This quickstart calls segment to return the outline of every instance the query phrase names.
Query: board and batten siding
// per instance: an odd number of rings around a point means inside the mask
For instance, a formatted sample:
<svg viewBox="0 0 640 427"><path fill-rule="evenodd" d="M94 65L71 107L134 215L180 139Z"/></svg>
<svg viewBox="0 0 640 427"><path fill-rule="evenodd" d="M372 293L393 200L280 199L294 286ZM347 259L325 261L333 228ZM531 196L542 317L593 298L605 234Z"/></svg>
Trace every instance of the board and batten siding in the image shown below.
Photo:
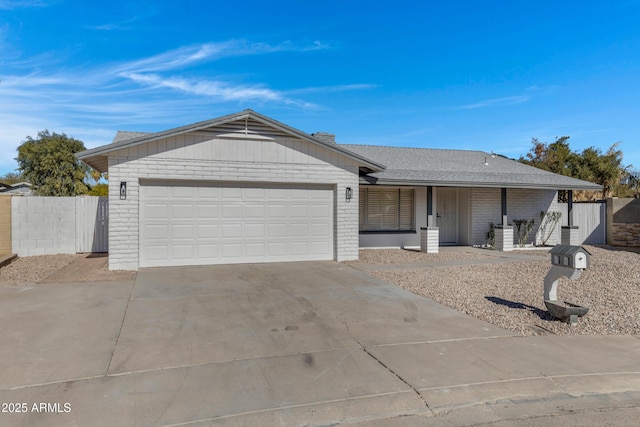
<svg viewBox="0 0 640 427"><path fill-rule="evenodd" d="M110 269L138 270L139 266L139 196L140 180L178 180L209 181L213 186L217 182L270 183L290 183L329 184L335 187L334 234L334 254L337 261L358 259L358 163L347 157L315 144L289 136L264 136L252 134L218 134L211 132L196 132L151 142L135 147L119 150L109 155L109 163L110 193L109 217ZM127 182L127 200L120 200L119 182ZM353 198L348 202L345 197L346 187L353 188Z"/></svg>

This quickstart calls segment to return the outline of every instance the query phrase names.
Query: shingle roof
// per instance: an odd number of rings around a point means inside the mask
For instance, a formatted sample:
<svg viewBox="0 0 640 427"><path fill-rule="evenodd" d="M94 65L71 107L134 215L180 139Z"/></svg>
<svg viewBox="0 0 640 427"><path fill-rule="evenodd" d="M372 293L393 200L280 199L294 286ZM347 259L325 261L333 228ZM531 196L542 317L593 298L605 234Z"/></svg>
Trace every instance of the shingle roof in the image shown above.
<svg viewBox="0 0 640 427"><path fill-rule="evenodd" d="M147 132L143 132L121 131L117 131L117 132L112 142L113 143L124 141L144 136L149 135L152 133Z"/></svg>
<svg viewBox="0 0 640 427"><path fill-rule="evenodd" d="M413 183L427 185L524 188L538 188L584 190L602 190L599 185L538 169L504 157L479 151L418 148L404 148L384 146L358 145L339 145L349 150L386 166L384 171L371 173L362 178L366 182L405 184Z"/></svg>

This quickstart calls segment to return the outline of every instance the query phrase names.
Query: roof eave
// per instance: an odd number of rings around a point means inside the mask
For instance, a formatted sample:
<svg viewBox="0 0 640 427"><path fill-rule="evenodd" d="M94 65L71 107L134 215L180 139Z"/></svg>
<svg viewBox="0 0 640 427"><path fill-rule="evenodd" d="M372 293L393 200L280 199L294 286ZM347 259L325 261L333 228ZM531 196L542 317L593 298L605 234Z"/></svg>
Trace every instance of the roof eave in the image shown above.
<svg viewBox="0 0 640 427"><path fill-rule="evenodd" d="M144 143L152 142L156 140L177 136L186 133L200 130L208 127L220 125L243 118L249 114L245 111L225 116L215 119L200 122L171 129L134 138L89 149L76 154L76 157L81 160L97 155L105 154L125 148L132 147Z"/></svg>
<svg viewBox="0 0 640 427"><path fill-rule="evenodd" d="M76 153L76 157L80 160L94 169L102 173L108 172L108 160L107 156L94 156L87 158L81 159Z"/></svg>
<svg viewBox="0 0 640 427"><path fill-rule="evenodd" d="M575 185L571 186L552 184L511 183L489 182L448 181L407 180L397 179L379 178L368 176L363 176L359 179L361 184L376 185L429 186L449 187L505 188L530 189L561 190L575 190L602 191L602 186L595 184Z"/></svg>

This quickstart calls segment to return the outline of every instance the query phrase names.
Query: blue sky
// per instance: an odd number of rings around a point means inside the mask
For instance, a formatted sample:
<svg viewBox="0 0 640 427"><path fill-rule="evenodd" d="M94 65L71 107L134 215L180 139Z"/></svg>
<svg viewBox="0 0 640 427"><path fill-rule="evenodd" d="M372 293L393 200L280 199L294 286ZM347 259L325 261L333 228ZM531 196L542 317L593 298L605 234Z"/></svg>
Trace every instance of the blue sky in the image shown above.
<svg viewBox="0 0 640 427"><path fill-rule="evenodd" d="M620 141L625 163L640 167L640 0L515 2L511 1L401 1L381 3L348 0L315 2L289 1L130 1L88 2L57 0L0 0L0 175L15 169L16 146L44 128L80 139L90 148L110 142L117 130L158 131L250 108L306 132L334 132L341 143L489 150L516 158L530 150L532 137L549 142L562 135L570 135L571 148L578 151L593 145L605 151L614 143Z"/></svg>

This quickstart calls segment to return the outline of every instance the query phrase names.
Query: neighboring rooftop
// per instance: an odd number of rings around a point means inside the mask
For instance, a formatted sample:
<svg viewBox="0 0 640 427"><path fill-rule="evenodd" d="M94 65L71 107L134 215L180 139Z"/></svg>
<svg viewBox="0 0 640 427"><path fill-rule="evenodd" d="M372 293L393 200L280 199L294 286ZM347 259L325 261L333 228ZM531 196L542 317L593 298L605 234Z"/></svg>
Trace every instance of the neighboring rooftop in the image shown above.
<svg viewBox="0 0 640 427"><path fill-rule="evenodd" d="M583 190L602 190L601 186L585 181L549 172L500 156L478 151L419 148L406 148L383 146L338 144L339 146L386 166L386 170L368 174L362 177L363 182L386 184L414 183L424 185L525 188L537 189L541 188Z"/></svg>
<svg viewBox="0 0 640 427"><path fill-rule="evenodd" d="M21 182L13 184L0 183L0 193L13 194L26 195L30 195L32 192L32 184L25 182Z"/></svg>

